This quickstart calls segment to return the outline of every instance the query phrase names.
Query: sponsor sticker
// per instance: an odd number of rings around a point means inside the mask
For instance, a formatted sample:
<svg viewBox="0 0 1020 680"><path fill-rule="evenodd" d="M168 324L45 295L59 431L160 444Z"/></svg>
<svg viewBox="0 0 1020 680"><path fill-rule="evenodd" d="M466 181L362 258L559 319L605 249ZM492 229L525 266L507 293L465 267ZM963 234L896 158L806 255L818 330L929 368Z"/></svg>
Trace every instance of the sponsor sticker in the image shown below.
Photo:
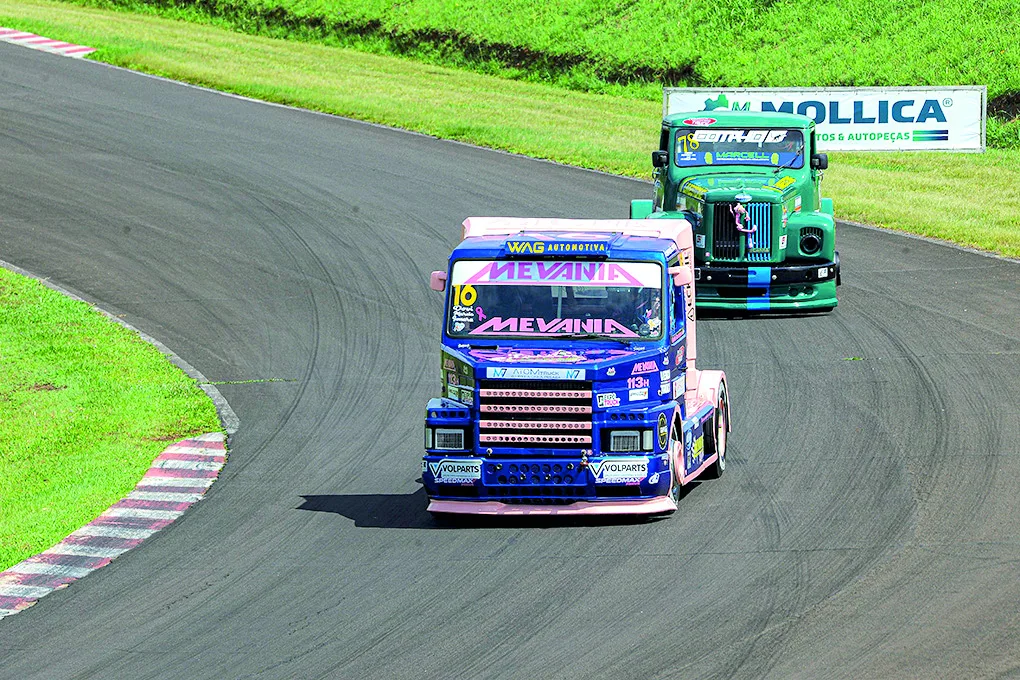
<svg viewBox="0 0 1020 680"><path fill-rule="evenodd" d="M827 267L823 267L818 269L818 277L819 279L823 279L827 277L828 273L828 271Z"/></svg>
<svg viewBox="0 0 1020 680"><path fill-rule="evenodd" d="M631 375L636 375L655 372L658 368L656 362L654 360L650 361L637 362L633 367Z"/></svg>
<svg viewBox="0 0 1020 680"><path fill-rule="evenodd" d="M621 402L619 396L615 393L610 392L610 393L597 394L597 403L599 408L607 408L619 406Z"/></svg>
<svg viewBox="0 0 1020 680"><path fill-rule="evenodd" d="M482 467L482 461L469 459L444 459L437 462L429 462L428 466L437 483L460 483L471 482L481 479Z"/></svg>
<svg viewBox="0 0 1020 680"><path fill-rule="evenodd" d="M784 234L780 236L780 248L784 250L787 246L788 240L788 235ZM784 218L785 220L786 210L784 207Z"/></svg>
<svg viewBox="0 0 1020 680"><path fill-rule="evenodd" d="M660 381L667 382L670 380L671 374L670 370L666 369L659 372Z"/></svg>
<svg viewBox="0 0 1020 680"><path fill-rule="evenodd" d="M614 457L591 461L589 467L594 475L595 483L636 483L645 479L648 474L648 459L643 457Z"/></svg>
<svg viewBox="0 0 1020 680"><path fill-rule="evenodd" d="M674 379L672 383L672 397L675 399L679 398L685 391L685 379L681 375L681 377Z"/></svg>
<svg viewBox="0 0 1020 680"><path fill-rule="evenodd" d="M704 117L702 118L689 118L684 120L683 123L685 125L694 126L713 125L718 121L716 119L708 117Z"/></svg>
<svg viewBox="0 0 1020 680"><path fill-rule="evenodd" d="M668 428L667 419L665 413L660 413L658 418L657 427L657 436L659 449L666 449L668 434Z"/></svg>
<svg viewBox="0 0 1020 680"><path fill-rule="evenodd" d="M585 380L585 369L551 368L529 367L488 367L486 371L486 377L496 379L518 379L527 380L531 379L546 380Z"/></svg>
<svg viewBox="0 0 1020 680"><path fill-rule="evenodd" d="M704 438L703 436L691 441L693 434L689 430L688 435L687 449L688 455L688 463L686 467L689 471L701 465L704 459Z"/></svg>
<svg viewBox="0 0 1020 680"><path fill-rule="evenodd" d="M703 234L696 234L695 237L695 243L696 247L701 248L706 248L706 236Z"/></svg>
<svg viewBox="0 0 1020 680"><path fill-rule="evenodd" d="M633 402L638 401L644 401L648 399L648 387L644 388L638 389L633 389L629 390L629 396L628 394L629 401Z"/></svg>

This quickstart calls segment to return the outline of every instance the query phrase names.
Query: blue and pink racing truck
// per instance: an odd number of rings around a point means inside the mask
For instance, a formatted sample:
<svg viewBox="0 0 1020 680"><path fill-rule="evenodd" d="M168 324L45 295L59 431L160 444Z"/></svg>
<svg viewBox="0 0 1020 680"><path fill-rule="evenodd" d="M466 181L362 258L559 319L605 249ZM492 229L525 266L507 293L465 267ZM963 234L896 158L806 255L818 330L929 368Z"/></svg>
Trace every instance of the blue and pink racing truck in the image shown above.
<svg viewBox="0 0 1020 680"><path fill-rule="evenodd" d="M428 511L440 517L458 513L485 515L666 514L676 510L681 487L699 477L718 477L723 473L730 420L725 374L697 368L692 228L686 220L585 220L472 217L463 222L464 237L451 254L447 271L432 272L432 288L446 293L442 338L442 396L427 403L422 480L429 498Z"/></svg>

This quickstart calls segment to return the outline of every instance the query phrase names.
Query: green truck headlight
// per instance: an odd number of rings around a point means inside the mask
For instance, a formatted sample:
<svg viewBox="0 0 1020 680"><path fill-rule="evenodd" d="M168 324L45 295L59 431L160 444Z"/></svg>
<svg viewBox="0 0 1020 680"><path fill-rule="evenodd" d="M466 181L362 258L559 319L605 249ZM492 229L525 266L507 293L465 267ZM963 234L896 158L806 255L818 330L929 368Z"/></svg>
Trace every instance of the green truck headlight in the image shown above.
<svg viewBox="0 0 1020 680"><path fill-rule="evenodd" d="M806 255L812 255L819 252L822 247L822 238L817 229L803 230L800 237L800 251Z"/></svg>

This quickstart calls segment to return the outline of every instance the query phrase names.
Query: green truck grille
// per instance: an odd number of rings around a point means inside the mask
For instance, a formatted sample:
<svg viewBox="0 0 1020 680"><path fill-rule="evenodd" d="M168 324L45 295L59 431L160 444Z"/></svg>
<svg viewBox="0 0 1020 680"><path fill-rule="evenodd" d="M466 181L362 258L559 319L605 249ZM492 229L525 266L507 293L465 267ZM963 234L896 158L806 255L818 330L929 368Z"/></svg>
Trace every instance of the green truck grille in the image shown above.
<svg viewBox="0 0 1020 680"><path fill-rule="evenodd" d="M724 261L767 262L772 260L772 203L755 202L745 204L753 233L744 233L738 229L736 220L732 211L737 204L733 203L718 203L714 205L712 227L712 254L714 259Z"/></svg>

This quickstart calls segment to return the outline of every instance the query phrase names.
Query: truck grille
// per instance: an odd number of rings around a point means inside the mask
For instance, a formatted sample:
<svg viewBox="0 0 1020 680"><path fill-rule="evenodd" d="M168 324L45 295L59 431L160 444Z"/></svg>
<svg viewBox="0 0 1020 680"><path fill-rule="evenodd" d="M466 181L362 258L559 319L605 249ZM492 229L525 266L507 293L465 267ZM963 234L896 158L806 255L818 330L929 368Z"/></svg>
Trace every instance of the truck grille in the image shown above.
<svg viewBox="0 0 1020 680"><path fill-rule="evenodd" d="M479 381L479 444L484 447L589 449L592 442L592 387L590 382L574 381Z"/></svg>
<svg viewBox="0 0 1020 680"><path fill-rule="evenodd" d="M743 260L749 262L766 262L772 259L771 248L772 238L771 229L772 204L761 202L745 203L752 225L758 226L754 234L744 234L737 229L731 209L736 203L716 203L713 212L713 257L718 260L740 261L742 257L741 251L743 246Z"/></svg>

